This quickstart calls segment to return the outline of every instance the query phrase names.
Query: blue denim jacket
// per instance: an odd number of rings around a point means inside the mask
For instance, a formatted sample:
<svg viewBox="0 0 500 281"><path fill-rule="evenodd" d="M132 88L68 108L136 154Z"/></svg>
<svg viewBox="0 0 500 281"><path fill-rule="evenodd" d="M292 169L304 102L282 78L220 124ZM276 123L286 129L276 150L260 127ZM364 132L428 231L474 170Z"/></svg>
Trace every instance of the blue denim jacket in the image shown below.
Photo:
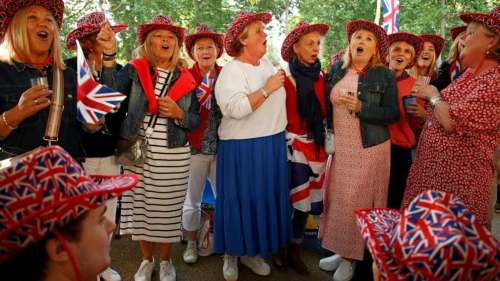
<svg viewBox="0 0 500 281"><path fill-rule="evenodd" d="M81 126L76 117L76 74L72 69L66 68L63 73L64 79L64 107L59 134L59 140L56 144L61 146L74 157L78 158L82 157L81 135L82 131ZM0 153L0 158L5 158L13 156L9 154L19 154L47 144L43 138L45 134L46 122L48 118L49 109L46 108L21 122L17 129L13 130L6 138L0 141L0 146L5 153ZM0 62L0 114L16 106L21 96L27 89L31 88L30 78L40 76L41 71L23 63L14 63L12 66L6 63ZM47 76L50 89L52 82L52 66L46 66L43 71Z"/></svg>
<svg viewBox="0 0 500 281"><path fill-rule="evenodd" d="M147 111L147 100L135 69L132 65L128 64L119 71L109 68L103 68L102 79L103 83L112 87L123 93L128 94L128 98L125 104L128 108L126 117L121 126L120 135L123 139L132 140L137 136L142 125ZM184 146L187 142L186 131L194 130L198 126L200 118L199 115L199 106L194 91L177 100L177 104L184 113L184 118L181 123L174 122L174 119L168 119L167 128L168 139L166 144L168 148L174 148ZM176 82L180 74L180 70L176 69L173 75L171 86ZM150 66L151 75L153 78L154 69Z"/></svg>

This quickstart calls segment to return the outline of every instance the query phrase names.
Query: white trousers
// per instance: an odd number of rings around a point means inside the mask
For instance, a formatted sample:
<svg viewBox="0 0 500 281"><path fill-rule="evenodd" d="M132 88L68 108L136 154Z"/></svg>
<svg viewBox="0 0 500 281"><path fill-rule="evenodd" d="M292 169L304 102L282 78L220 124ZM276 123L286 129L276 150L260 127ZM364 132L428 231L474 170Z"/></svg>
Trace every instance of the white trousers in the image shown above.
<svg viewBox="0 0 500 281"><path fill-rule="evenodd" d="M184 229L188 231L196 231L200 228L201 208L201 202L207 177L210 182L213 194L216 195L216 182L215 178L216 174L216 155L210 155L196 154L191 156L190 171L188 182L188 188L183 206L182 223Z"/></svg>

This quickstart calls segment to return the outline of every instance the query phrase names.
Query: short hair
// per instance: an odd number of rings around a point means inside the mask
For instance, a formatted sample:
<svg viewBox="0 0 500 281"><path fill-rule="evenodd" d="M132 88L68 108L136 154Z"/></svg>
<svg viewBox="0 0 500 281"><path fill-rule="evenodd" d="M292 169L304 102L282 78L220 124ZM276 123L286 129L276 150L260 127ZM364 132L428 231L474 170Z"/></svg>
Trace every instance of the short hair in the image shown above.
<svg viewBox="0 0 500 281"><path fill-rule="evenodd" d="M380 66L384 66L385 68L385 64L382 61L380 53L378 49L376 49L376 52L374 56L372 56L368 65L368 68ZM349 42L343 56L343 60L342 69L346 69L351 66L352 60L349 46L350 44ZM362 29L356 31L352 34L351 39L357 35ZM375 35L376 46L378 47L379 41L378 43L378 39Z"/></svg>
<svg viewBox="0 0 500 281"><path fill-rule="evenodd" d="M133 57L137 58L139 57L143 57L147 58L152 65L157 66L158 62L154 56L152 51L150 48L151 42L154 34L163 29L155 29L147 34L146 39L139 47L135 49L133 53ZM172 32L176 39L174 46L174 51L172 56L170 60L169 70L174 70L177 66L179 62L180 58L180 50L178 42L180 41L176 34Z"/></svg>
<svg viewBox="0 0 500 281"><path fill-rule="evenodd" d="M416 52L414 46L410 44L405 41L396 41L392 43L389 48L388 57L387 61L389 65L389 58L391 51L392 53L393 47L396 43L398 43L403 42L408 44L411 48L410 47L411 54L412 56L411 61L413 61L416 59ZM411 66L411 62L409 63Z"/></svg>
<svg viewBox="0 0 500 281"><path fill-rule="evenodd" d="M241 40L247 39L249 31L249 26L255 22L256 21L249 23L243 30L237 38L232 42L231 41L231 46L235 51L237 55L240 55L242 50L243 50L244 45L241 42Z"/></svg>
<svg viewBox="0 0 500 281"><path fill-rule="evenodd" d="M28 37L27 25L28 17L28 13L30 6L20 9L14 16L4 35L3 41L0 46L0 61L13 65L16 55L20 55L24 58L28 58L31 57L31 50ZM59 40L60 35L59 32L59 28L53 15L51 14L53 29L54 30L52 46L50 48L50 54L52 57L54 67L63 70L65 67L62 57L61 48ZM18 61L22 63L29 63L25 61ZM16 59L22 59L21 57Z"/></svg>

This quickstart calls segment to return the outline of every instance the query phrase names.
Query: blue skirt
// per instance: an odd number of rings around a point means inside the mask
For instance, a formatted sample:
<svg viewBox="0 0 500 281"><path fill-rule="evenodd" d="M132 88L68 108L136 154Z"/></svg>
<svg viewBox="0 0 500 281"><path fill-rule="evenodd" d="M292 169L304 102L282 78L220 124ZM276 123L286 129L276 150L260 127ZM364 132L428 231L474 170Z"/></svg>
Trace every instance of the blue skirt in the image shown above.
<svg viewBox="0 0 500 281"><path fill-rule="evenodd" d="M285 136L284 132L275 135L251 139L237 140L220 140L217 152L217 192L215 217L214 248L217 253L223 253L233 256L254 256L258 254L266 258L270 252L274 253L288 244L291 234L291 208L288 184L288 173Z"/></svg>

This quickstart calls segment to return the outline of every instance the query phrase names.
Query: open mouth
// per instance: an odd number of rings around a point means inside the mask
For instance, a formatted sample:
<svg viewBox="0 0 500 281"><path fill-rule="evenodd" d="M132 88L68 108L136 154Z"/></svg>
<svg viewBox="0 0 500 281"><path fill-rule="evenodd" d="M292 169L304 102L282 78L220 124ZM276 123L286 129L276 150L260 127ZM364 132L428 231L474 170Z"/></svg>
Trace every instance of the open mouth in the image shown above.
<svg viewBox="0 0 500 281"><path fill-rule="evenodd" d="M264 46L267 46L267 41L266 39L263 43Z"/></svg>
<svg viewBox="0 0 500 281"><path fill-rule="evenodd" d="M425 61L431 60L430 59L430 57L428 56L422 56L421 59Z"/></svg>
<svg viewBox="0 0 500 281"><path fill-rule="evenodd" d="M39 31L36 33L37 37L38 37L43 40L46 40L47 39L49 35L48 32L44 31Z"/></svg>
<svg viewBox="0 0 500 281"><path fill-rule="evenodd" d="M364 52L364 48L362 47L357 47L356 50L357 55L360 55Z"/></svg>
<svg viewBox="0 0 500 281"><path fill-rule="evenodd" d="M170 47L167 45L162 45L161 48L166 51L169 50Z"/></svg>
<svg viewBox="0 0 500 281"><path fill-rule="evenodd" d="M201 59L206 60L210 60L211 58L211 56L202 56Z"/></svg>

